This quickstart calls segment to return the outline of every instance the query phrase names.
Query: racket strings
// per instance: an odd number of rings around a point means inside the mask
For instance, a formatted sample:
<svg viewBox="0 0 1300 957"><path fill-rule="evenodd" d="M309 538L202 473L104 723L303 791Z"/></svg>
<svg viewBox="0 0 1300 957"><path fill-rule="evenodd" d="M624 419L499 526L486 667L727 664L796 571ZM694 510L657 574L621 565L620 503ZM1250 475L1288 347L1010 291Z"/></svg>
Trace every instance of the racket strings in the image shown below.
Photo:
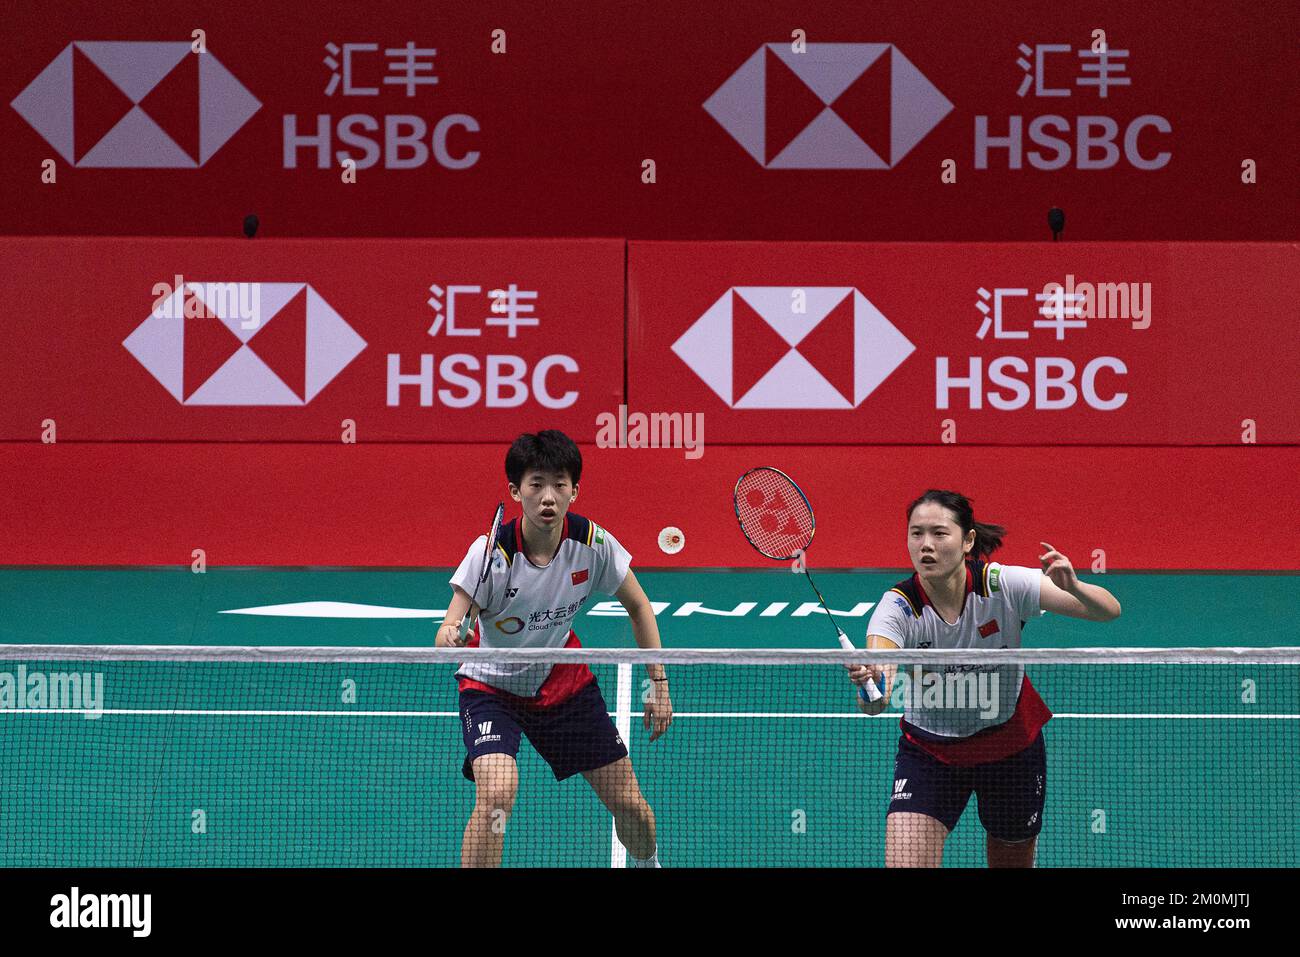
<svg viewBox="0 0 1300 957"><path fill-rule="evenodd" d="M810 545L815 527L812 510L796 486L790 479L773 468L754 469L742 477L735 490L735 507L742 531L759 552L772 559L792 558Z"/></svg>
<svg viewBox="0 0 1300 957"><path fill-rule="evenodd" d="M503 505L499 505L488 533L483 563L479 574L479 584L485 582L488 578L498 538L504 511Z"/></svg>
<svg viewBox="0 0 1300 957"><path fill-rule="evenodd" d="M471 596L470 607L462 618L459 631L460 641L464 642L473 624L474 618L473 607L477 604L480 587L486 582L490 574L491 566L500 528L504 514L504 503L499 503L495 512L487 536L487 540L482 565ZM479 605L480 615L483 608Z"/></svg>

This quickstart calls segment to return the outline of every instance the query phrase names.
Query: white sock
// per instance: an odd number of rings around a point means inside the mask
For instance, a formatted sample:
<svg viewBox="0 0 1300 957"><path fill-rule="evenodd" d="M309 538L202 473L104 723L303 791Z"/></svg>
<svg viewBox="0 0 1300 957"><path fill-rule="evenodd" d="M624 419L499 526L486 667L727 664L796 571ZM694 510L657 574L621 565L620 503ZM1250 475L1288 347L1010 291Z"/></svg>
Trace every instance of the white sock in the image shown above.
<svg viewBox="0 0 1300 957"><path fill-rule="evenodd" d="M629 853L628 857L631 868L659 868L661 867L657 854L657 847L646 860L637 859Z"/></svg>

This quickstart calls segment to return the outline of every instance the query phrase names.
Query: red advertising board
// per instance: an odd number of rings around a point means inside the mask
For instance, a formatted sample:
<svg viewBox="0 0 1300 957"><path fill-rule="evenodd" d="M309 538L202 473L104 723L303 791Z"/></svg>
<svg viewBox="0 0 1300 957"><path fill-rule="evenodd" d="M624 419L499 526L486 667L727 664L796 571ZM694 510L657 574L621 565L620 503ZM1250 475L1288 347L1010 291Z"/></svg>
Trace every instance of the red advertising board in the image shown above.
<svg viewBox="0 0 1300 957"><path fill-rule="evenodd" d="M0 239L0 302L5 303L6 348L0 352L0 440L27 440L504 441L532 427L558 427L580 438L593 436L597 414L616 409L622 396L624 243L607 240L514 241L25 239Z"/></svg>
<svg viewBox="0 0 1300 957"><path fill-rule="evenodd" d="M1300 298L1300 244L866 244L650 243L629 245L629 407L633 412L703 412L710 441L737 443L1102 444L1294 444L1300 440L1300 338L1295 329Z"/></svg>
<svg viewBox="0 0 1300 957"><path fill-rule="evenodd" d="M745 567L773 569L803 601L807 586L789 575L789 563L770 562L750 547L737 527L731 498L737 476L760 463L781 467L798 480L816 509L818 532L807 557L813 569L908 567L904 507L928 487L957 489L975 500L976 514L1011 531L996 560L1034 566L1044 538L1068 556L1087 579L1101 548L1110 569L1229 569L1300 570L1300 536L1278 533L1295 510L1295 495L1286 478L1300 472L1300 450L1293 448L952 448L709 446L701 459L690 460L679 450L617 449L583 445L584 475L575 511L598 521L633 553L635 568ZM211 565L455 566L505 491L504 444L458 446L453 454L408 444L160 443L60 443L53 447L24 442L0 448L0 484L7 502L0 512L0 565L189 565L200 547ZM672 555L660 550L661 531L670 524L684 532L685 548Z"/></svg>
<svg viewBox="0 0 1300 957"><path fill-rule="evenodd" d="M245 213L257 213L270 236L627 236L650 239L915 240L1032 240L1047 236L1047 207L1066 209L1066 237L1084 240L1295 240L1294 177L1300 8L1291 0L1159 0L1079 5L1046 0L971 4L916 0L745 3L432 3L416 0L372 6L336 0L270 4L248 0L164 0L151 4L9 0L3 24L0 229L21 234L237 235Z"/></svg>

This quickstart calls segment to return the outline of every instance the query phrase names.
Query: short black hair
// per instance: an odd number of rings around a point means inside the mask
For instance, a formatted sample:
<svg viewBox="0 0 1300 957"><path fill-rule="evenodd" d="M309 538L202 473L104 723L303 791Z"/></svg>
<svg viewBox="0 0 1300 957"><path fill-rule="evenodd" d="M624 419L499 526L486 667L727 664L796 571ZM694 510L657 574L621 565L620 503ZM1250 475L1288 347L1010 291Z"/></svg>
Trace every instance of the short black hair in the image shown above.
<svg viewBox="0 0 1300 957"><path fill-rule="evenodd" d="M559 430L544 430L537 433L524 433L514 440L506 456L505 469L508 481L517 487L521 486L524 475L530 471L567 472L575 486L580 482L583 464L581 452L572 439Z"/></svg>

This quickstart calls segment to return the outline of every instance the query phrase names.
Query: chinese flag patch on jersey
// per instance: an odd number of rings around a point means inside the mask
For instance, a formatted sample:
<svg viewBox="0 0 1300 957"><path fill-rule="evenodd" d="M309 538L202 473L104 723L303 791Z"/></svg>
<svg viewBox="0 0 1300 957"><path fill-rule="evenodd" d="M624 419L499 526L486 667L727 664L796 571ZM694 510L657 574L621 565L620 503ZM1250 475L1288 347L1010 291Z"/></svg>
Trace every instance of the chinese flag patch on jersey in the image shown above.
<svg viewBox="0 0 1300 957"><path fill-rule="evenodd" d="M582 570L571 573L571 581L574 586L580 585L588 580L588 569L582 569Z"/></svg>
<svg viewBox="0 0 1300 957"><path fill-rule="evenodd" d="M979 636L986 638L999 631L998 621L994 619L978 627Z"/></svg>

